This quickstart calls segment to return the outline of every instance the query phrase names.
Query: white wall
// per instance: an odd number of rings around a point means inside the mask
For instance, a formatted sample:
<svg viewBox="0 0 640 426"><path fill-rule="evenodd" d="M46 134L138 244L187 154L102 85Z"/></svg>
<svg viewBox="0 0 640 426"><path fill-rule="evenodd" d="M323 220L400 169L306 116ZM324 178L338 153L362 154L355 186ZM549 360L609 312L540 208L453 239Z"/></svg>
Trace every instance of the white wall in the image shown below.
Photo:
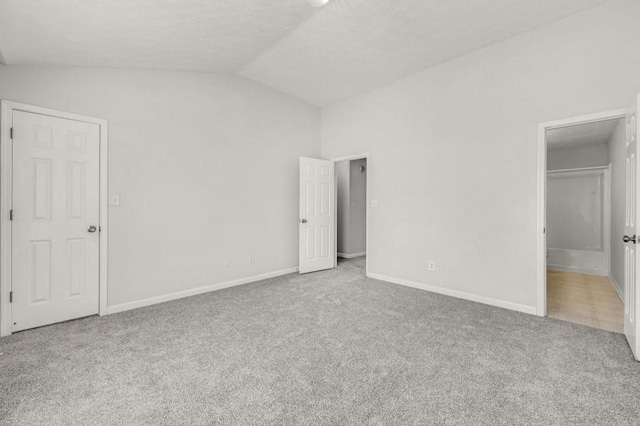
<svg viewBox="0 0 640 426"><path fill-rule="evenodd" d="M625 234L625 206L626 202L625 198L626 136L626 129L625 120L621 120L617 127L608 144L608 154L611 165L611 179L612 185L611 196L611 253L610 276L619 293L624 297L624 244L621 237Z"/></svg>
<svg viewBox="0 0 640 426"><path fill-rule="evenodd" d="M558 170L576 168L588 167L607 166L609 162L608 153L608 145L606 144L584 146L560 149L548 150L547 157L547 170Z"/></svg>
<svg viewBox="0 0 640 426"><path fill-rule="evenodd" d="M0 66L0 98L109 119L109 192L121 194L121 206L109 209L109 287L108 304L112 306L293 267L298 264L298 156L319 156L320 113L317 108L239 77L221 74L210 74L23 66L18 67ZM224 268L225 257L231 258L231 268ZM255 254L255 264L249 265L249 254Z"/></svg>
<svg viewBox="0 0 640 426"><path fill-rule="evenodd" d="M640 51L636 48L640 35L640 2L633 0L616 0L507 41L459 58L322 110L322 154L326 159L369 152L370 196L379 206L370 210L370 251L368 255L370 273L439 287L450 293L533 312L536 302L537 127L539 123L601 111L629 107L640 88ZM436 271L428 271L427 260L436 261Z"/></svg>

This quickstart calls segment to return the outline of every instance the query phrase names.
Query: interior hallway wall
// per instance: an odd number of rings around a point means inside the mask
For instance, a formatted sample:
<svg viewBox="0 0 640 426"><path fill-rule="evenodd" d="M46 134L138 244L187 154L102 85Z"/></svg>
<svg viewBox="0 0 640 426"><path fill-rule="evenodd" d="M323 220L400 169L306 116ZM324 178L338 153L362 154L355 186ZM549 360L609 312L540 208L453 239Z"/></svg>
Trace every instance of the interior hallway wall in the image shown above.
<svg viewBox="0 0 640 426"><path fill-rule="evenodd" d="M366 180L368 171L367 168L366 159L350 160L350 227L349 231L350 239L350 245L347 254L352 255L363 255L366 251ZM363 173L359 168L364 167Z"/></svg>
<svg viewBox="0 0 640 426"><path fill-rule="evenodd" d="M338 254L348 253L349 241L350 213L350 200L349 196L350 186L350 161L342 161L336 163L335 170L336 170L337 200L337 250Z"/></svg>
<svg viewBox="0 0 640 426"><path fill-rule="evenodd" d="M26 66L0 66L0 98L102 118L109 120L109 192L121 195L121 207L109 207L109 306L125 304L230 281L298 267L298 193L299 156L318 157L320 140L320 112L318 108L240 77L222 74L141 71L108 69ZM224 267L224 258L231 258L231 267ZM255 264L249 264L249 255L255 255Z"/></svg>
<svg viewBox="0 0 640 426"><path fill-rule="evenodd" d="M604 144L583 146L567 148L548 150L547 157L547 170L559 170L586 167L590 167L607 166L609 163L608 146L605 142Z"/></svg>
<svg viewBox="0 0 640 426"><path fill-rule="evenodd" d="M626 125L625 120L621 120L608 143L608 154L611 165L611 181L612 185L611 196L611 253L610 278L618 293L624 298L624 245L622 238L625 234L625 206L626 202L625 198L626 184Z"/></svg>
<svg viewBox="0 0 640 426"><path fill-rule="evenodd" d="M365 255L366 249L366 159L341 161L336 164L338 204L337 211L338 256L350 258ZM360 167L364 167L364 172L360 172Z"/></svg>
<svg viewBox="0 0 640 426"><path fill-rule="evenodd" d="M323 109L322 114L322 153L324 158L335 158L363 152L369 152L368 164L376 170L369 181L370 199L378 201L378 207L370 209L368 262L371 275L399 282L425 284L452 294L527 312L536 312L537 245L537 133L539 123L630 106L640 90L640 54L636 40L640 40L640 2L633 0L614 0L517 37L464 56ZM435 261L436 271L429 271L427 260Z"/></svg>

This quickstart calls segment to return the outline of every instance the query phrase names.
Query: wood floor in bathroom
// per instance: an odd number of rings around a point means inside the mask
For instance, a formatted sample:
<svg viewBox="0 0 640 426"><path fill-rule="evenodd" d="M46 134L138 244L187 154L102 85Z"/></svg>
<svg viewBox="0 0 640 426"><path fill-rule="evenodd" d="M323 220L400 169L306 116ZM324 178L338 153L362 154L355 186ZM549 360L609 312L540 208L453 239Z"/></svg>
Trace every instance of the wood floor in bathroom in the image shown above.
<svg viewBox="0 0 640 426"><path fill-rule="evenodd" d="M610 281L607 277L552 270L547 270L547 317L571 322L619 333L624 333L623 312L623 304Z"/></svg>

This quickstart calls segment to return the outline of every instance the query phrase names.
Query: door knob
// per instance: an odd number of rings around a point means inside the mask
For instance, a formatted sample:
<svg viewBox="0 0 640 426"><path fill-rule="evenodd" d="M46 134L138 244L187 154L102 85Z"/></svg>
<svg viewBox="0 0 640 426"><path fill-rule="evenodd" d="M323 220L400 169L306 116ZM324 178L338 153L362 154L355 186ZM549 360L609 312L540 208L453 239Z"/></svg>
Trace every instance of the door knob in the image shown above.
<svg viewBox="0 0 640 426"><path fill-rule="evenodd" d="M305 219L301 219L301 223L304 223L302 224L307 223L307 220Z"/></svg>
<svg viewBox="0 0 640 426"><path fill-rule="evenodd" d="M97 227L92 225L88 227L87 230L89 233L93 233L97 231Z"/></svg>
<svg viewBox="0 0 640 426"><path fill-rule="evenodd" d="M636 236L628 237L630 236L625 235L623 238L623 240L625 243L632 242L635 244L636 244Z"/></svg>

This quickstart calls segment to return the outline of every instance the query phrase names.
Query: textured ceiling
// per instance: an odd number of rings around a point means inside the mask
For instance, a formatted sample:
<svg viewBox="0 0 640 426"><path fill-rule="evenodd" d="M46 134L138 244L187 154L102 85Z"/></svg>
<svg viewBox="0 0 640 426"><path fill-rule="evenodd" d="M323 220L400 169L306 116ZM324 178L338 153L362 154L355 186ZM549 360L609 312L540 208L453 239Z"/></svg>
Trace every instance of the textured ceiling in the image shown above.
<svg viewBox="0 0 640 426"><path fill-rule="evenodd" d="M302 0L0 0L0 47L8 64L49 64L222 72L235 72L318 11Z"/></svg>
<svg viewBox="0 0 640 426"><path fill-rule="evenodd" d="M609 120L554 129L547 131L547 144L548 150L553 150L571 148L589 145L598 145L608 143L616 128L622 119Z"/></svg>
<svg viewBox="0 0 640 426"><path fill-rule="evenodd" d="M307 21L244 68L240 74L262 83L296 95L318 105L325 105L385 84L448 60L520 34L581 10L605 2L602 0L334 0L315 17Z"/></svg>
<svg viewBox="0 0 640 426"><path fill-rule="evenodd" d="M385 84L445 61L517 35L601 3L608 0L332 0L324 8L313 8L303 0L0 0L0 49L7 64L45 64L218 72L234 72L317 105L323 106Z"/></svg>

